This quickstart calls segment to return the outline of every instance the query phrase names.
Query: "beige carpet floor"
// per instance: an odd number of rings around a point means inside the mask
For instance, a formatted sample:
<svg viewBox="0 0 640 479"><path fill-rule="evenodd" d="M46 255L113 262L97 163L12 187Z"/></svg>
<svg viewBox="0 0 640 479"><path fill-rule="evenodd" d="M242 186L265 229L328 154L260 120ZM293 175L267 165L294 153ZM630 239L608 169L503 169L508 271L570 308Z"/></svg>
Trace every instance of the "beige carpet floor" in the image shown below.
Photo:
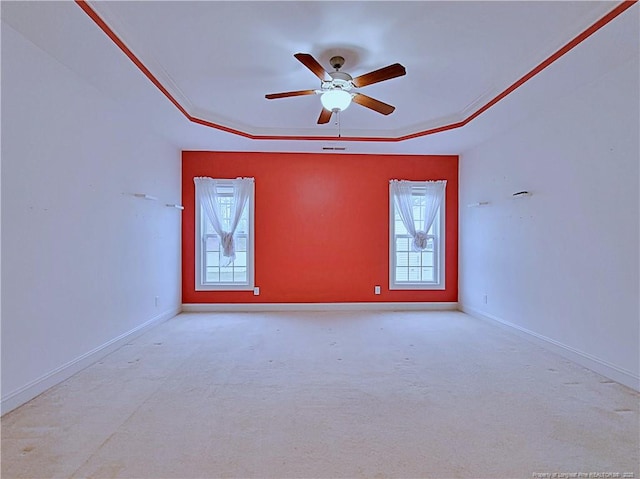
<svg viewBox="0 0 640 479"><path fill-rule="evenodd" d="M419 478L639 477L639 394L492 325L458 312L305 313L183 314L156 327L109 356L2 418L2 478Z"/></svg>

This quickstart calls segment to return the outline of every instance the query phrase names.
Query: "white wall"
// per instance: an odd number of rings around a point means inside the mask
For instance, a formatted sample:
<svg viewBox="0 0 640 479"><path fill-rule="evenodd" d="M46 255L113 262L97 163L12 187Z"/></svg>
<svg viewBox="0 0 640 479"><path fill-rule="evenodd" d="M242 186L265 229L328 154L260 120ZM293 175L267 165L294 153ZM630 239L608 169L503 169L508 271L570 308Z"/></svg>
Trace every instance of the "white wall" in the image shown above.
<svg viewBox="0 0 640 479"><path fill-rule="evenodd" d="M181 301L180 282L180 211L166 207L165 203L180 203L180 151L143 125L144 113L134 114L31 43L4 22L2 26L2 399L3 413L34 396L121 344L117 339L140 328L177 314ZM137 192L158 196L160 201L148 201L131 196Z"/></svg>
<svg viewBox="0 0 640 479"><path fill-rule="evenodd" d="M623 61L603 68L596 55L589 60L594 64L588 77L576 75L559 96L555 94L539 95L524 108L530 115L518 115L510 127L461 155L460 172L460 300L464 311L508 323L560 353L638 390L639 360L639 129L639 73L638 54L634 53ZM581 62L608 36L621 48L613 23L602 36L585 43L575 55ZM540 85L571 66L571 54L541 74ZM532 197L513 199L511 194L521 190L532 191ZM540 86L532 81L518 94L527 95L527 89L534 90ZM466 205L481 201L490 201L488 206L470 208ZM506 103L523 101L518 97L505 99Z"/></svg>

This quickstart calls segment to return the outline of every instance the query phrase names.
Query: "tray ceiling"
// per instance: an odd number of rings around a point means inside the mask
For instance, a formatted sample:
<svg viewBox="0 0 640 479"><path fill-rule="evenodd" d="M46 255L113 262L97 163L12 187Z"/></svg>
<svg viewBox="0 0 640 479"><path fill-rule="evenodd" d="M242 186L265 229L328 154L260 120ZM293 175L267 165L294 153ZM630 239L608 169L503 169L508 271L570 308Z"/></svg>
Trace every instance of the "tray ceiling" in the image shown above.
<svg viewBox="0 0 640 479"><path fill-rule="evenodd" d="M217 130L211 134L221 149L247 148L246 138L271 140L273 147L288 150L275 140L310 140L351 139L361 143L378 143L384 152L384 143L399 141L461 126L518 86L518 81L550 59L559 59L565 52L561 51L595 25L603 26L602 18L620 8L621 3L606 1L407 1L320 1L249 2L237 1L148 1L40 2L2 2L2 19L106 93L149 113L154 122L165 121L167 104L191 129L167 127L181 138L203 137L202 130ZM360 92L397 107L388 117L354 104L326 125L315 124L322 106L318 95L271 100L264 99L267 93L320 88L320 80L293 56L297 52L310 53L330 72L329 58L340 54L346 61L342 70L355 76L398 62L406 68L407 75L361 88ZM606 51L588 65L590 69L602 59L637 51L637 45L612 49L611 44L637 41L632 29L621 38L607 38ZM562 86L571 80L571 73L555 82ZM193 145L206 148L205 142L195 141ZM175 118L165 123L175 125Z"/></svg>
<svg viewBox="0 0 640 479"><path fill-rule="evenodd" d="M316 125L321 106L317 95L268 101L264 97L266 93L319 88L319 80L292 56L298 52L310 53L330 72L329 57L338 54L346 59L343 70L355 76L398 62L406 67L408 75L363 88L361 92L395 106L396 110L387 117L354 104L340 114L339 126L342 134L361 137L399 137L461 121L492 99L616 6L610 2L272 2L146 1L142 2L90 2L91 6L192 116L253 135L317 136L333 134L337 126L333 120L327 125Z"/></svg>

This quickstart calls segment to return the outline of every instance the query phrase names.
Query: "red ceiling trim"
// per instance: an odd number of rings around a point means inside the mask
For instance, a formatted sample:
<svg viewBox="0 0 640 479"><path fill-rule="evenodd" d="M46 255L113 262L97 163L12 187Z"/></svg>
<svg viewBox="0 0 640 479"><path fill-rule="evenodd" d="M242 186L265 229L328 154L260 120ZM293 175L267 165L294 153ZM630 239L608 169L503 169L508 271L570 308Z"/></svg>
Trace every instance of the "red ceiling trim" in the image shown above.
<svg viewBox="0 0 640 479"><path fill-rule="evenodd" d="M510 86L464 120L458 123L401 137L400 140L404 140L418 137L464 126L521 86L585 40L597 31L606 25L629 8L633 6L638 0L624 1L616 6L615 8L545 60Z"/></svg>
<svg viewBox="0 0 640 479"><path fill-rule="evenodd" d="M188 120L225 131L247 137L252 136L244 132L220 125L214 124L191 116L187 111L169 92L150 71L136 56L88 4L85 0L76 0L76 3L121 50L142 72L177 108Z"/></svg>
<svg viewBox="0 0 640 479"><path fill-rule="evenodd" d="M461 121L399 137L351 137L317 136L258 135L254 135L190 115L187 111L169 92L160 82L89 5L85 0L75 0L77 4L167 98L191 122L255 140L307 140L330 141L385 142L398 142L459 128L464 126L514 91L610 22L618 16L638 2L638 0L623 1L607 14L514 83L465 119Z"/></svg>
<svg viewBox="0 0 640 479"><path fill-rule="evenodd" d="M122 41L84 0L76 0L76 2L82 9L98 26L125 54L148 78L185 116L189 117L188 113L170 93L166 89Z"/></svg>
<svg viewBox="0 0 640 479"><path fill-rule="evenodd" d="M496 97L473 114L465 121L468 122L475 118L533 77L539 73L593 34L636 3L637 0L632 1L627 1L623 2L602 18L572 40L517 81L503 92Z"/></svg>

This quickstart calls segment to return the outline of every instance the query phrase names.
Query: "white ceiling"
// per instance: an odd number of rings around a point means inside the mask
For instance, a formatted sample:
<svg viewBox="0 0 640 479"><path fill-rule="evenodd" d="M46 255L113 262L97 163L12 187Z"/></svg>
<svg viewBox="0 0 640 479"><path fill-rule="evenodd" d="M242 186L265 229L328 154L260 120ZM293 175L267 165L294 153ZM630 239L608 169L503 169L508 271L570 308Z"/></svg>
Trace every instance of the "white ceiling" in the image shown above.
<svg viewBox="0 0 640 479"><path fill-rule="evenodd" d="M156 127L167 132L184 149L215 149L317 151L320 145L347 145L350 151L458 153L463 143L459 129L399 142L342 142L326 140L338 136L395 139L464 120L618 5L609 1L498 1L362 2L320 1L251 2L231 1L91 1L89 5L191 116L253 136L278 135L282 140L253 140L188 121L74 2L20 2L2 2L3 20L101 90L123 102ZM319 80L292 55L298 52L310 53L330 72L328 58L339 53L347 60L342 70L355 76L398 62L407 68L407 75L363 88L359 91L396 107L387 117L355 104L340 114L340 124L316 125L321 106L318 95L272 100L264 99L266 93L319 88ZM603 52L604 58L629 55L629 49L619 52L619 42L637 44L637 21L626 36L613 38ZM565 85L574 73L570 71L556 83ZM323 141L307 140L319 136Z"/></svg>

